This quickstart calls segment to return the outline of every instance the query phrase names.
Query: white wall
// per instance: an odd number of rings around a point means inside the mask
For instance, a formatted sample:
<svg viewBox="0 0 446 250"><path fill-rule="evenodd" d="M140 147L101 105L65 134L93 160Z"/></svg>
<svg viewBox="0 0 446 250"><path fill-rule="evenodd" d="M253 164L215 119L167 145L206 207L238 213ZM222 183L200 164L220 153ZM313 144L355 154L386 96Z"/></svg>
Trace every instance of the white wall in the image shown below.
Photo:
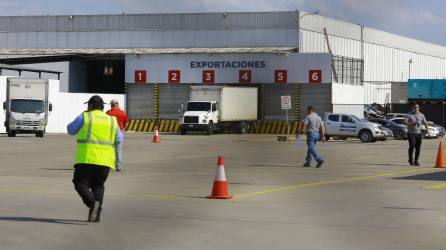
<svg viewBox="0 0 446 250"><path fill-rule="evenodd" d="M346 84L332 83L332 92L333 112L340 113L353 114L361 118L363 118L365 90L363 86L350 85Z"/></svg>
<svg viewBox="0 0 446 250"><path fill-rule="evenodd" d="M66 125L70 122L77 116L87 109L87 105L83 104L95 93L68 93L59 91L59 81L50 79L49 88L49 100L53 105L53 110L50 114L46 131L48 133L66 133ZM117 99L119 102L122 109L125 110L125 106L124 95L108 94L98 94L103 98L104 102L109 103L111 99ZM6 80L7 76L0 76L0 92L1 104L6 98ZM4 126L5 116L5 112L0 112L0 133L5 133L6 131ZM105 110L109 109L111 105L107 104L105 106Z"/></svg>

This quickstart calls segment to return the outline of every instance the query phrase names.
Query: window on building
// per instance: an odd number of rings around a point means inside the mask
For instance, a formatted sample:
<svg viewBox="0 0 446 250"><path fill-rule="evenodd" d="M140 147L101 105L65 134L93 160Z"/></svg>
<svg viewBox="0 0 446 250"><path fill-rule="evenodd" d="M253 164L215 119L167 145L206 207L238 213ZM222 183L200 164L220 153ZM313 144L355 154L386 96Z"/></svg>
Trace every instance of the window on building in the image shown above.
<svg viewBox="0 0 446 250"><path fill-rule="evenodd" d="M343 57L339 56L333 56L333 64L336 71L331 73L336 74L337 78L337 83L341 83L355 85L363 85L363 79L364 65L363 60L354 58ZM336 78L333 74L333 82L336 82Z"/></svg>

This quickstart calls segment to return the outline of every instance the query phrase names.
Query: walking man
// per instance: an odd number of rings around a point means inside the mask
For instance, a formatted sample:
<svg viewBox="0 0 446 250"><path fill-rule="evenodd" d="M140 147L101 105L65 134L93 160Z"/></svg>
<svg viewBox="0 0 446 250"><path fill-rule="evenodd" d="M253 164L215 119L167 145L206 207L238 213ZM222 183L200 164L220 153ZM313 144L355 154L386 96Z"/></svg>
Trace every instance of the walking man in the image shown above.
<svg viewBox="0 0 446 250"><path fill-rule="evenodd" d="M106 112L108 115L116 117L119 127L122 133L123 135L125 126L128 121L128 119L124 111L120 109L119 105L118 100L114 99L110 101L111 109ZM115 144L116 162L116 171L118 172L122 171L122 141L119 143Z"/></svg>
<svg viewBox="0 0 446 250"><path fill-rule="evenodd" d="M409 147L408 151L409 157L408 161L411 166L415 165L416 166L420 166L419 162L419 158L421 149L422 139L422 124L424 124L428 134L429 132L429 126L427 121L424 115L420 111L420 106L416 103L412 105L412 111L408 113L404 121L405 125L407 125L408 129L408 137ZM413 157L414 149L415 151L415 157Z"/></svg>
<svg viewBox="0 0 446 250"><path fill-rule="evenodd" d="M308 146L307 152L306 161L303 167L311 167L312 158L317 162L316 168L321 167L324 161L321 157L316 150L316 144L319 139L321 139L323 143L325 139L324 134L324 129L323 125L322 120L316 112L316 109L312 106L307 107L307 116L304 120L300 122L299 126L298 133L302 134L305 127L307 134L307 148Z"/></svg>
<svg viewBox="0 0 446 250"><path fill-rule="evenodd" d="M110 169L115 169L115 154L114 145L121 142L122 138L122 134L119 128L115 117L109 116L103 112L104 106L103 99L99 96L95 95L90 98L88 102L88 110L81 114L72 122L67 126L67 130L70 135L76 135L77 141L73 182L76 190L89 210L88 219L89 222L99 222L102 209L103 199L105 189L104 184L108 176Z"/></svg>

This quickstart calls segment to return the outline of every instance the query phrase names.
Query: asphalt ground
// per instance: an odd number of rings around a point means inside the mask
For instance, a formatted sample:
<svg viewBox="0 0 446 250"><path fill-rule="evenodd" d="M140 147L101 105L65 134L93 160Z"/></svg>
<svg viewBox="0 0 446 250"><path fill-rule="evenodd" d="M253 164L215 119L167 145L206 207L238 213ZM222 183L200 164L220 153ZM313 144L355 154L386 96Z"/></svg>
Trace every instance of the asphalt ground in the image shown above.
<svg viewBox="0 0 446 250"><path fill-rule="evenodd" d="M333 141L317 145L326 162L322 168L302 168L307 147L290 142L277 142L274 135L186 135L161 135L161 144L151 144L152 134L128 133L124 145L124 172L111 173L107 182L102 221L98 223L86 223L88 210L73 189L72 180L75 139L64 135L47 135L44 139L21 134L16 139L0 135L0 249L344 249L446 249L446 172L441 169L433 169L440 139L424 140L419 168L407 164L407 141L390 141L365 144L357 140ZM205 198L211 191L218 155L224 156L229 189L234 198L230 200L213 200Z"/></svg>

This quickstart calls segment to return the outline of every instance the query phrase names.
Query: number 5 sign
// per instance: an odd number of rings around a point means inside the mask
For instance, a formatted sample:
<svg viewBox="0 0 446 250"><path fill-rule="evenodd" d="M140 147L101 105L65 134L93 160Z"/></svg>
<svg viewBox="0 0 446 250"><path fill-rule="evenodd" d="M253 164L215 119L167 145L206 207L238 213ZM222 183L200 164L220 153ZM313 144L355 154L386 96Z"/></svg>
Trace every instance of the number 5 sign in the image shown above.
<svg viewBox="0 0 446 250"><path fill-rule="evenodd" d="M274 73L274 79L275 83L284 84L282 83L287 83L287 70L275 70Z"/></svg>
<svg viewBox="0 0 446 250"><path fill-rule="evenodd" d="M322 82L322 71L320 70L309 70L309 83L317 84Z"/></svg>

